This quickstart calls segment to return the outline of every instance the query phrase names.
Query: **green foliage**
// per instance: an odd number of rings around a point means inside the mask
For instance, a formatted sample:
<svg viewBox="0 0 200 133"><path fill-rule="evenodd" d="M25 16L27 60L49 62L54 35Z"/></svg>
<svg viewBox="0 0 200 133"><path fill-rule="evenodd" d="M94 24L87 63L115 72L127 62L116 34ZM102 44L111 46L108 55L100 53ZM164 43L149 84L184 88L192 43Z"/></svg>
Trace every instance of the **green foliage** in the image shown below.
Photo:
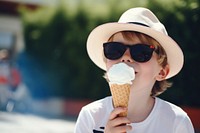
<svg viewBox="0 0 200 133"><path fill-rule="evenodd" d="M200 65L198 62L200 43L199 21L200 13L199 1L191 0L151 0L147 2L143 0L136 2L128 0L122 0L97 1L90 0L89 3L83 2L78 3L78 1L72 6L61 3L58 7L45 8L41 8L33 12L26 9L21 10L25 26L26 51L30 54L34 56L47 72L48 82L54 86L50 90L44 89L46 91L51 91L52 95L60 96L70 98L83 98L98 99L110 94L106 81L102 77L104 72L95 66L89 58L86 52L86 44L87 38L92 29L98 25L106 22L117 21L122 12L132 7L139 6L149 7L160 19L166 27L170 36L176 40L180 45L184 52L185 58L185 64L183 69L179 75L171 79L174 83L173 87L160 96L178 104L200 106L200 101L196 100L198 98L200 85L198 84L200 72L198 69Z"/></svg>

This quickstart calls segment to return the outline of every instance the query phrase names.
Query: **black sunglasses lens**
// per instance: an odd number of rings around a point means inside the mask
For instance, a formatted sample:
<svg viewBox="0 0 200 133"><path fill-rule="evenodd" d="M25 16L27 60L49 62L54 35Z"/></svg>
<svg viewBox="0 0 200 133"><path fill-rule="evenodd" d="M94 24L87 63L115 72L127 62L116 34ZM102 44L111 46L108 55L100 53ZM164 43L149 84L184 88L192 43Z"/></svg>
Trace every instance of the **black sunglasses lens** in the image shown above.
<svg viewBox="0 0 200 133"><path fill-rule="evenodd" d="M139 44L131 46L130 50L132 58L136 61L139 62L146 62L150 60L152 56L152 54L154 50L154 48L152 48L148 45L142 44Z"/></svg>
<svg viewBox="0 0 200 133"><path fill-rule="evenodd" d="M149 45L143 44L138 44L130 46L122 44L123 43L115 42L106 42L108 43L104 43L103 46L104 50L104 54L107 59L114 60L121 58L125 52L128 46L130 49L130 51L132 59L133 59L138 62L146 62L150 60L152 56L153 50L154 52L154 47Z"/></svg>
<svg viewBox="0 0 200 133"><path fill-rule="evenodd" d="M107 59L115 60L120 58L124 53L126 49L126 45L125 47L123 44L116 42L107 42L109 43L105 43L103 44L104 50L104 54Z"/></svg>

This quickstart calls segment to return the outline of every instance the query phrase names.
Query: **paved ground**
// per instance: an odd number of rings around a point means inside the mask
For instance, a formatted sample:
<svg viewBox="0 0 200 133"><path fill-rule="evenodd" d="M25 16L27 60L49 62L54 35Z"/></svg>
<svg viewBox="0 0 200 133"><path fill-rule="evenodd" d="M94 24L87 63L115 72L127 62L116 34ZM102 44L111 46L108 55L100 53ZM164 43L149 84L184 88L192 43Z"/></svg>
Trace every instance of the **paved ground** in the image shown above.
<svg viewBox="0 0 200 133"><path fill-rule="evenodd" d="M53 119L43 118L38 116L30 115L24 115L16 113L12 113L0 112L0 132L3 133L73 133L75 122L75 120L69 120Z"/></svg>

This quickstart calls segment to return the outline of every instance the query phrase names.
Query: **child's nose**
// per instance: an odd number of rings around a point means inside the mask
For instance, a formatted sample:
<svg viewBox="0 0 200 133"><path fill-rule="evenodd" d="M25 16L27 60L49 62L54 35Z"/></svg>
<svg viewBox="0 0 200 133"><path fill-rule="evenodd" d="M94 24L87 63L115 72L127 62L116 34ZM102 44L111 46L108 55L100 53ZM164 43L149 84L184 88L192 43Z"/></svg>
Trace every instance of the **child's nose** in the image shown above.
<svg viewBox="0 0 200 133"><path fill-rule="evenodd" d="M131 50L127 49L121 59L121 62L133 62L133 59L131 58L130 51Z"/></svg>

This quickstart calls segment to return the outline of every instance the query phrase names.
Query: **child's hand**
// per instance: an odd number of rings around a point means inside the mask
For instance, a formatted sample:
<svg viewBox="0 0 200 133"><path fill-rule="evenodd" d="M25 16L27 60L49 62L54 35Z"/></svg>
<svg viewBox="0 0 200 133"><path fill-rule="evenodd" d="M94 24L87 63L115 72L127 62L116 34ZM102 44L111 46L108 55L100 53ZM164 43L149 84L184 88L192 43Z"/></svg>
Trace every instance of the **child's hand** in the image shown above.
<svg viewBox="0 0 200 133"><path fill-rule="evenodd" d="M114 109L111 113L108 120L107 124L105 128L105 132L103 133L123 133L132 129L133 128L129 125L126 125L131 123L130 121L130 119L129 121L127 117L118 117L119 114L128 110L126 109L128 108L118 107Z"/></svg>

